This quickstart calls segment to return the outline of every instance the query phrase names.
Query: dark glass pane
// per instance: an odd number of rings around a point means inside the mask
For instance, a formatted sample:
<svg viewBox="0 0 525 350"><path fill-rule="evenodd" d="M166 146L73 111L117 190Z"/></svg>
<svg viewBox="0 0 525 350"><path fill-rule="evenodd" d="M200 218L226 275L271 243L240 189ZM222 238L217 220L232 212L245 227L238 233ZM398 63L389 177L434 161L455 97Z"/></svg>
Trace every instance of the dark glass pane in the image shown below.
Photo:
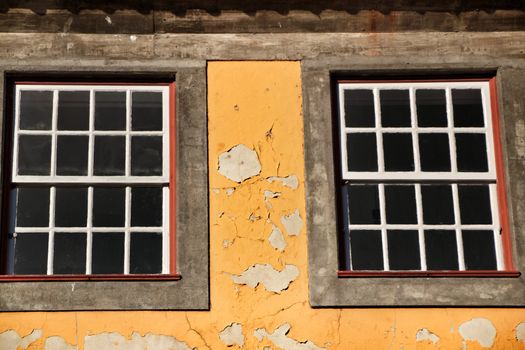
<svg viewBox="0 0 525 350"><path fill-rule="evenodd" d="M381 119L382 127L411 127L411 122L410 107L409 94L409 90L380 90Z"/></svg>
<svg viewBox="0 0 525 350"><path fill-rule="evenodd" d="M471 172L487 172L488 170L486 141L484 134L456 134L457 165L458 171Z"/></svg>
<svg viewBox="0 0 525 350"><path fill-rule="evenodd" d="M94 159L94 175L125 175L125 136L95 136Z"/></svg>
<svg viewBox="0 0 525 350"><path fill-rule="evenodd" d="M131 122L132 126L132 130L162 130L162 93L158 92L132 92L132 117Z"/></svg>
<svg viewBox="0 0 525 350"><path fill-rule="evenodd" d="M458 188L461 223L464 224L491 224L492 222L489 187L488 185L459 185Z"/></svg>
<svg viewBox="0 0 525 350"><path fill-rule="evenodd" d="M88 136L57 136L57 164L56 171L57 175L87 175L88 147L89 140Z"/></svg>
<svg viewBox="0 0 525 350"><path fill-rule="evenodd" d="M377 158L376 134L371 133L352 133L347 135L347 148L348 170L351 171L378 171Z"/></svg>
<svg viewBox="0 0 525 350"><path fill-rule="evenodd" d="M130 273L135 274L145 274L162 273L162 233L143 233L135 232L131 233L130 244Z"/></svg>
<svg viewBox="0 0 525 350"><path fill-rule="evenodd" d="M454 115L454 127L483 127L484 125L483 111L481 95L481 90L477 89L468 89L464 90L456 89L452 89L452 99Z"/></svg>
<svg viewBox="0 0 525 350"><path fill-rule="evenodd" d="M16 223L16 226L21 227L49 227L49 220L50 192L49 188L29 187L22 187L17 189Z"/></svg>
<svg viewBox="0 0 525 350"><path fill-rule="evenodd" d="M92 274L122 274L124 271L124 233L100 233L93 233L92 250Z"/></svg>
<svg viewBox="0 0 525 350"><path fill-rule="evenodd" d="M51 144L51 136L43 135L19 135L18 164L18 175L50 175Z"/></svg>
<svg viewBox="0 0 525 350"><path fill-rule="evenodd" d="M465 266L467 270L496 270L497 266L495 249L493 232L485 230L463 230L462 233L464 254Z"/></svg>
<svg viewBox="0 0 525 350"><path fill-rule="evenodd" d="M124 227L125 211L125 188L97 187L93 188L93 226L98 227Z"/></svg>
<svg viewBox="0 0 525 350"><path fill-rule="evenodd" d="M350 233L350 242L352 266L352 270L384 270L383 262L382 249L381 232L373 230L352 230Z"/></svg>
<svg viewBox="0 0 525 350"><path fill-rule="evenodd" d="M424 224L454 224L454 213L453 204L452 189L450 185L421 185L423 212L423 220Z"/></svg>
<svg viewBox="0 0 525 350"><path fill-rule="evenodd" d="M21 91L20 102L20 113L19 128L23 130L50 130L51 126L53 105L53 91Z"/></svg>
<svg viewBox="0 0 525 350"><path fill-rule="evenodd" d="M163 214L162 213L163 206L162 193L162 187L133 187L131 193L132 197L131 204L131 226L161 226Z"/></svg>
<svg viewBox="0 0 525 350"><path fill-rule="evenodd" d="M448 138L448 134L436 133L431 134L419 134L419 146L421 166L421 171L451 171L450 162L450 151Z"/></svg>
<svg viewBox="0 0 525 350"><path fill-rule="evenodd" d="M344 90L344 99L345 121L347 127L375 127L375 119L373 95L373 90Z"/></svg>
<svg viewBox="0 0 525 350"><path fill-rule="evenodd" d="M419 127L447 127L446 97L445 90L426 90L416 90L416 103L418 122Z"/></svg>
<svg viewBox="0 0 525 350"><path fill-rule="evenodd" d="M18 233L15 238L14 273L19 275L32 274L47 274L48 240L48 233Z"/></svg>
<svg viewBox="0 0 525 350"><path fill-rule="evenodd" d="M95 94L95 130L126 130L126 92L119 92L97 91Z"/></svg>
<svg viewBox="0 0 525 350"><path fill-rule="evenodd" d="M163 157L162 142L162 137L158 136L134 136L131 140L131 175L140 176L161 176L162 174Z"/></svg>
<svg viewBox="0 0 525 350"><path fill-rule="evenodd" d="M414 161L413 152L412 135L407 133L385 133L383 136L384 162L385 166L385 171L414 171Z"/></svg>
<svg viewBox="0 0 525 350"><path fill-rule="evenodd" d="M389 264L391 270L420 270L421 268L419 246L418 231L412 230L403 231L401 230L387 230L388 246Z"/></svg>
<svg viewBox="0 0 525 350"><path fill-rule="evenodd" d="M425 232L425 245L427 264L427 270L458 270L457 247L455 231L451 230L429 230Z"/></svg>
<svg viewBox="0 0 525 350"><path fill-rule="evenodd" d="M61 91L59 94L57 125L58 130L89 130L89 111L90 95L89 91Z"/></svg>
<svg viewBox="0 0 525 350"><path fill-rule="evenodd" d="M86 256L86 233L60 233L55 233L54 240L54 253L53 274L85 274Z"/></svg>
<svg viewBox="0 0 525 350"><path fill-rule="evenodd" d="M414 186L412 185L385 185L386 218L386 222L389 224L413 224L417 223L417 217Z"/></svg>
<svg viewBox="0 0 525 350"><path fill-rule="evenodd" d="M87 224L87 188L58 187L56 188L55 211L55 226L60 227L85 227Z"/></svg>
<svg viewBox="0 0 525 350"><path fill-rule="evenodd" d="M380 224L380 215L378 191L378 185L352 185L347 187L348 191L349 215L351 224Z"/></svg>

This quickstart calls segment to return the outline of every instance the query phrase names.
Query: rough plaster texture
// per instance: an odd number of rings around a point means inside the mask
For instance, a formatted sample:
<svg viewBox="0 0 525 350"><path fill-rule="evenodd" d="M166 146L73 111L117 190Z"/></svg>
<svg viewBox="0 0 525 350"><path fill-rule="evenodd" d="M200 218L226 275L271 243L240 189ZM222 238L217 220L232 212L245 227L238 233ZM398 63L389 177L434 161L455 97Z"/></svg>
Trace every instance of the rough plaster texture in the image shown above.
<svg viewBox="0 0 525 350"><path fill-rule="evenodd" d="M247 269L246 271L239 275L232 275L232 279L234 283L247 285L254 289L257 285L262 284L266 290L277 293L279 293L288 288L289 284L295 280L299 276L299 271L297 267L293 265L285 265L283 271L278 271L268 264L255 264Z"/></svg>
<svg viewBox="0 0 525 350"><path fill-rule="evenodd" d="M155 350L193 350L186 343L178 340L171 336L153 334L149 333L142 336L136 332L131 333L131 339L128 339L120 334L113 332L105 332L100 334L86 336L84 340L84 349L87 350Z"/></svg>
<svg viewBox="0 0 525 350"><path fill-rule="evenodd" d="M76 350L79 348L75 345L72 345L67 343L62 337L56 336L52 336L47 338L46 339L44 345L44 350Z"/></svg>
<svg viewBox="0 0 525 350"><path fill-rule="evenodd" d="M253 150L244 145L240 144L233 147L219 156L219 161L218 172L222 175L231 180L239 183L249 178L259 174L261 170L261 165L257 156L257 153Z"/></svg>
<svg viewBox="0 0 525 350"><path fill-rule="evenodd" d="M277 226L273 225L271 233L269 237L268 238L269 243L276 249L280 251L283 251L286 247L286 242L284 237L281 231Z"/></svg>
<svg viewBox="0 0 525 350"><path fill-rule="evenodd" d="M242 329L242 325L238 323L232 323L224 328L219 334L219 337L224 344L229 347L235 345L242 347L244 344L244 337Z"/></svg>
<svg viewBox="0 0 525 350"><path fill-rule="evenodd" d="M254 335L260 342L265 338L267 338L276 346L280 349L287 350L324 350L324 348L319 347L310 341L300 342L288 336L291 326L287 323L280 326L271 333L269 333L264 329L257 329L254 331Z"/></svg>
<svg viewBox="0 0 525 350"><path fill-rule="evenodd" d="M266 179L269 183L278 182L285 186L295 190L296 189L298 188L299 184L299 183L298 179L296 175L290 175L286 177L282 177L272 176Z"/></svg>
<svg viewBox="0 0 525 350"><path fill-rule="evenodd" d="M490 348L493 346L495 337L497 333L496 329L490 320L483 318L474 318L470 320L463 323L459 326L459 333L463 338L465 342L472 341L478 342L482 347L486 348ZM466 349L467 345L465 343L464 348Z"/></svg>
<svg viewBox="0 0 525 350"><path fill-rule="evenodd" d="M286 231L288 235L293 236L298 236L301 231L303 227L304 223L301 217L298 209L297 208L294 212L288 215L281 216L281 222L285 228Z"/></svg>
<svg viewBox="0 0 525 350"><path fill-rule="evenodd" d="M5 350L16 350L20 348L24 350L28 348L31 344L42 337L42 332L39 328L34 330L26 336L20 336L16 331L11 329L0 333L0 349Z"/></svg>
<svg viewBox="0 0 525 350"><path fill-rule="evenodd" d="M521 341L519 342L525 343L525 322L518 324L515 329L515 336L516 340Z"/></svg>
<svg viewBox="0 0 525 350"><path fill-rule="evenodd" d="M432 344L436 344L441 339L437 335L431 332L426 328L422 328L417 331L416 336L416 340L417 342L428 341L432 343Z"/></svg>

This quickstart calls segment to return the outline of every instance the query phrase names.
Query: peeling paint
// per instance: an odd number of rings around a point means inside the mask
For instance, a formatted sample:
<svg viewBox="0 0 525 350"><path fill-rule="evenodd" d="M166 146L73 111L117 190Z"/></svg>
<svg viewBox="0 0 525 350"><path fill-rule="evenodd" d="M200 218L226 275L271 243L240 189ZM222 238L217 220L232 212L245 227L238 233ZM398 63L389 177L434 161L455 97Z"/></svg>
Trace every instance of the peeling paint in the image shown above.
<svg viewBox="0 0 525 350"><path fill-rule="evenodd" d="M525 322L521 322L523 323L518 324L515 329L515 336L516 340L520 341L523 343L525 343Z"/></svg>
<svg viewBox="0 0 525 350"><path fill-rule="evenodd" d="M131 339L126 338L120 334L115 332L106 332L95 335L89 335L85 337L84 350L133 350L137 349L146 350L193 350L185 342L179 341L171 336L159 335L148 333L143 336L136 332L132 332Z"/></svg>
<svg viewBox="0 0 525 350"><path fill-rule="evenodd" d="M493 346L494 340L496 336L496 329L490 320L483 318L474 318L461 324L459 328L459 332L463 339L464 350L466 347L466 341L475 341L479 343L482 347L489 348Z"/></svg>
<svg viewBox="0 0 525 350"><path fill-rule="evenodd" d="M108 24L112 25L112 21L110 17L109 16L105 16L105 20Z"/></svg>
<svg viewBox="0 0 525 350"><path fill-rule="evenodd" d="M232 275L231 277L234 283L239 284L247 285L252 288L256 288L257 284L262 284L266 290L279 294L284 290L286 290L291 282L295 280L299 275L299 269L293 265L286 265L282 271L275 270L270 264L257 264L252 266L240 275Z"/></svg>
<svg viewBox="0 0 525 350"><path fill-rule="evenodd" d="M440 340L439 336L431 332L426 328L422 328L417 331L416 336L416 341L418 342L425 341L429 341L435 344Z"/></svg>
<svg viewBox="0 0 525 350"><path fill-rule="evenodd" d="M274 192L269 190L265 190L264 193L264 198L266 199L277 198L282 194L279 192Z"/></svg>
<svg viewBox="0 0 525 350"><path fill-rule="evenodd" d="M218 172L222 175L231 180L240 183L245 180L259 174L261 170L261 165L258 158L257 153L253 150L242 144L238 145L219 155L219 165Z"/></svg>
<svg viewBox="0 0 525 350"><path fill-rule="evenodd" d="M299 184L299 183L298 179L296 175L292 175L285 177L281 177L273 176L266 179L270 183L276 182L280 182L282 185L290 188L294 190L298 188Z"/></svg>
<svg viewBox="0 0 525 350"><path fill-rule="evenodd" d="M223 343L229 347L235 345L242 347L244 344L244 336L242 330L242 325L238 323L232 323L224 328L219 334L219 337Z"/></svg>
<svg viewBox="0 0 525 350"><path fill-rule="evenodd" d="M285 350L321 350L325 349L315 345L311 340L303 341L298 341L287 336L291 327L287 322L277 328L274 332L270 334L263 328L259 328L254 331L254 336L260 341L266 338L279 348Z"/></svg>
<svg viewBox="0 0 525 350"><path fill-rule="evenodd" d="M235 188L227 188L226 191L225 191L228 196L234 195L232 194L235 192Z"/></svg>
<svg viewBox="0 0 525 350"><path fill-rule="evenodd" d="M0 334L0 349L5 350L16 350L20 348L24 350L28 348L30 344L31 344L42 337L42 331L39 329L34 329L29 335L22 337L14 330L8 330Z"/></svg>
<svg viewBox="0 0 525 350"><path fill-rule="evenodd" d="M268 239L270 243L273 247L279 251L283 251L286 247L287 244L281 231L277 226L273 225L272 231Z"/></svg>
<svg viewBox="0 0 525 350"><path fill-rule="evenodd" d="M62 337L56 336L51 336L46 339L45 343L44 350L77 350L79 346L68 344Z"/></svg>
<svg viewBox="0 0 525 350"><path fill-rule="evenodd" d="M285 215L281 217L281 222L284 226L288 234L288 235L293 236L299 235L303 226L303 221L301 217L298 209L296 209L293 213L289 215Z"/></svg>

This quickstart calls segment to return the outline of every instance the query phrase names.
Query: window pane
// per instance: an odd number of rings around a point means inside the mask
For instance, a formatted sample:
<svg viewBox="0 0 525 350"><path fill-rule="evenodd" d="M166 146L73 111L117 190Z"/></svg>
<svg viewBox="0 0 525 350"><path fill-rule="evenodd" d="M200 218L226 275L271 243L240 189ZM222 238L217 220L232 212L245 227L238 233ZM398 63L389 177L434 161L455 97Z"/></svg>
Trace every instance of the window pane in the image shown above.
<svg viewBox="0 0 525 350"><path fill-rule="evenodd" d="M382 127L411 127L411 122L410 107L409 94L409 90L380 90L381 119Z"/></svg>
<svg viewBox="0 0 525 350"><path fill-rule="evenodd" d="M106 175L113 176L125 174L125 136L95 136L94 161L94 175Z"/></svg>
<svg viewBox="0 0 525 350"><path fill-rule="evenodd" d="M416 90L416 102L418 122L419 127L447 127L446 97L445 90L426 90Z"/></svg>
<svg viewBox="0 0 525 350"><path fill-rule="evenodd" d="M126 130L126 92L119 92L97 91L95 94L95 130Z"/></svg>
<svg viewBox="0 0 525 350"><path fill-rule="evenodd" d="M48 242L48 233L17 233L15 239L14 273L19 275L34 274L46 274L47 270Z"/></svg>
<svg viewBox="0 0 525 350"><path fill-rule="evenodd" d="M385 166L385 171L414 171L414 161L413 152L412 135L407 133L385 133L383 136L384 160Z"/></svg>
<svg viewBox="0 0 525 350"><path fill-rule="evenodd" d="M483 230L463 230L462 232L464 253L465 265L467 270L496 270L497 268L495 249L493 231Z"/></svg>
<svg viewBox="0 0 525 350"><path fill-rule="evenodd" d="M349 212L350 224L380 224L380 219L379 201L378 192L378 185L352 185L347 187L348 194Z"/></svg>
<svg viewBox="0 0 525 350"><path fill-rule="evenodd" d="M156 92L132 92L132 118L131 120L132 130L136 131L145 130L162 130L162 111L163 107L162 100L162 93Z"/></svg>
<svg viewBox="0 0 525 350"><path fill-rule="evenodd" d="M162 273L162 233L148 233L132 232L130 239L130 273L137 274L145 274Z"/></svg>
<svg viewBox="0 0 525 350"><path fill-rule="evenodd" d="M375 119L373 95L373 90L344 90L344 97L345 121L347 127L375 127Z"/></svg>
<svg viewBox="0 0 525 350"><path fill-rule="evenodd" d="M419 134L419 144L421 167L421 171L451 171L450 160L450 153L448 135L443 133L434 133L430 134L426 133L424 134Z"/></svg>
<svg viewBox="0 0 525 350"><path fill-rule="evenodd" d="M454 224L454 213L453 204L452 189L450 185L422 185L421 187L423 208L423 222L426 224Z"/></svg>
<svg viewBox="0 0 525 350"><path fill-rule="evenodd" d="M88 149L88 144L89 140L88 136L57 136L57 160L56 171L57 175L87 175Z"/></svg>
<svg viewBox="0 0 525 350"><path fill-rule="evenodd" d="M484 122L481 94L481 90L477 89L452 89L452 97L454 116L454 127L484 127Z"/></svg>
<svg viewBox="0 0 525 350"><path fill-rule="evenodd" d="M163 190L161 187L133 187L131 193L132 197L131 204L131 226L162 226Z"/></svg>
<svg viewBox="0 0 525 350"><path fill-rule="evenodd" d="M466 172L487 172L488 170L486 141L484 134L461 134L459 133L455 135L456 139L457 161L458 170Z"/></svg>
<svg viewBox="0 0 525 350"><path fill-rule="evenodd" d="M67 233L57 232L54 236L54 253L53 274L85 274L86 256L86 233Z"/></svg>
<svg viewBox="0 0 525 350"><path fill-rule="evenodd" d="M131 174L137 176L161 176L163 172L162 168L163 164L162 137L158 136L135 136L131 138Z"/></svg>
<svg viewBox="0 0 525 350"><path fill-rule="evenodd" d="M43 135L20 135L19 138L18 161L18 175L50 175L51 143L51 136Z"/></svg>
<svg viewBox="0 0 525 350"><path fill-rule="evenodd" d="M95 187L93 190L93 226L100 227L124 227L125 211L125 188L99 187Z"/></svg>
<svg viewBox="0 0 525 350"><path fill-rule="evenodd" d="M16 221L16 226L21 227L48 227L49 224L50 188L30 187L22 187L17 189Z"/></svg>
<svg viewBox="0 0 525 350"><path fill-rule="evenodd" d="M89 111L90 95L89 91L60 91L58 104L57 127L58 130L89 130Z"/></svg>
<svg viewBox="0 0 525 350"><path fill-rule="evenodd" d="M56 187L55 212L55 226L60 227L86 227L87 223L87 188Z"/></svg>
<svg viewBox="0 0 525 350"><path fill-rule="evenodd" d="M19 128L22 130L50 130L51 126L53 105L53 91L20 91L20 113Z"/></svg>
<svg viewBox="0 0 525 350"><path fill-rule="evenodd" d="M347 135L347 148L348 170L351 171L378 171L377 158L376 134L372 133L352 133Z"/></svg>
<svg viewBox="0 0 525 350"><path fill-rule="evenodd" d="M458 188L461 223L464 224L491 224L492 222L489 187L488 185L459 185Z"/></svg>
<svg viewBox="0 0 525 350"><path fill-rule="evenodd" d="M387 230L388 244L388 250L390 270L420 270L421 268L419 246L418 231L412 230L402 231L404 230Z"/></svg>
<svg viewBox="0 0 525 350"><path fill-rule="evenodd" d="M389 224L413 224L417 223L417 217L414 186L412 185L385 185L386 216L386 222Z"/></svg>
<svg viewBox="0 0 525 350"><path fill-rule="evenodd" d="M350 233L351 257L353 270L384 270L382 253L381 232L374 230L352 230Z"/></svg>
<svg viewBox="0 0 525 350"><path fill-rule="evenodd" d="M451 230L427 230L425 233L425 245L427 264L428 270L458 270L457 245L455 231Z"/></svg>
<svg viewBox="0 0 525 350"><path fill-rule="evenodd" d="M93 233L92 250L92 274L122 274L124 271L124 233L100 233Z"/></svg>

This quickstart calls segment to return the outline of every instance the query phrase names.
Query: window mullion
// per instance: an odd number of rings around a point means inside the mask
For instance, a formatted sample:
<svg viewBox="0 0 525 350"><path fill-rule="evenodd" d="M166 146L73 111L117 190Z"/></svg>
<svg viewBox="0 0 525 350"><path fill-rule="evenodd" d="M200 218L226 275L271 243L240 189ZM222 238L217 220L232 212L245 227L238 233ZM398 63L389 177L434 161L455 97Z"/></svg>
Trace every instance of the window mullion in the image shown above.
<svg viewBox="0 0 525 350"><path fill-rule="evenodd" d="M93 195L93 187L89 185L88 189L87 208L87 229L86 240L87 238L86 247L86 274L92 274L92 243L93 239L92 232Z"/></svg>
<svg viewBox="0 0 525 350"><path fill-rule="evenodd" d="M49 222L48 245L47 268L47 274L52 276L53 272L54 248L54 236L55 230L54 232L55 224L55 208L56 190L55 186L51 186L50 189L49 213Z"/></svg>
<svg viewBox="0 0 525 350"><path fill-rule="evenodd" d="M376 130L377 153L378 167L378 173L384 173L384 160L383 141L381 123L381 117L380 104L379 91L376 87L373 91L374 101L375 120Z"/></svg>
<svg viewBox="0 0 525 350"><path fill-rule="evenodd" d="M456 242L457 246L458 266L461 271L465 270L465 262L464 257L463 242L460 223L460 209L459 204L458 183L452 184L453 200L454 209L455 225Z"/></svg>
<svg viewBox="0 0 525 350"><path fill-rule="evenodd" d="M381 228L382 250L383 254L384 270L386 271L390 270L389 262L388 249L387 232L386 225L386 206L385 195L384 184L378 184L379 194L380 216Z"/></svg>
<svg viewBox="0 0 525 350"><path fill-rule="evenodd" d="M126 185L125 192L125 227L124 250L124 274L130 274L130 237L131 215L131 187Z"/></svg>
<svg viewBox="0 0 525 350"><path fill-rule="evenodd" d="M422 227L423 223L422 197L421 190L421 184L416 184L415 187L416 209L417 211L418 235L418 239L420 254L420 258L421 270L427 270L426 255L425 245L424 230Z"/></svg>
<svg viewBox="0 0 525 350"><path fill-rule="evenodd" d="M449 86L446 90L446 101L447 121L448 127L449 149L450 156L451 174L457 174L457 154L455 138L454 129L454 124L453 109L452 100L451 89Z"/></svg>
<svg viewBox="0 0 525 350"><path fill-rule="evenodd" d="M88 176L93 176L94 158L94 134L93 136L94 128L94 112L95 108L94 91L92 88L90 91L89 114L89 128L88 161Z"/></svg>
<svg viewBox="0 0 525 350"><path fill-rule="evenodd" d="M499 270L505 270L504 257L502 242L501 237L501 228L500 217L498 211L498 207L497 184L490 184L489 187L490 198L493 229L495 249L497 268Z"/></svg>

